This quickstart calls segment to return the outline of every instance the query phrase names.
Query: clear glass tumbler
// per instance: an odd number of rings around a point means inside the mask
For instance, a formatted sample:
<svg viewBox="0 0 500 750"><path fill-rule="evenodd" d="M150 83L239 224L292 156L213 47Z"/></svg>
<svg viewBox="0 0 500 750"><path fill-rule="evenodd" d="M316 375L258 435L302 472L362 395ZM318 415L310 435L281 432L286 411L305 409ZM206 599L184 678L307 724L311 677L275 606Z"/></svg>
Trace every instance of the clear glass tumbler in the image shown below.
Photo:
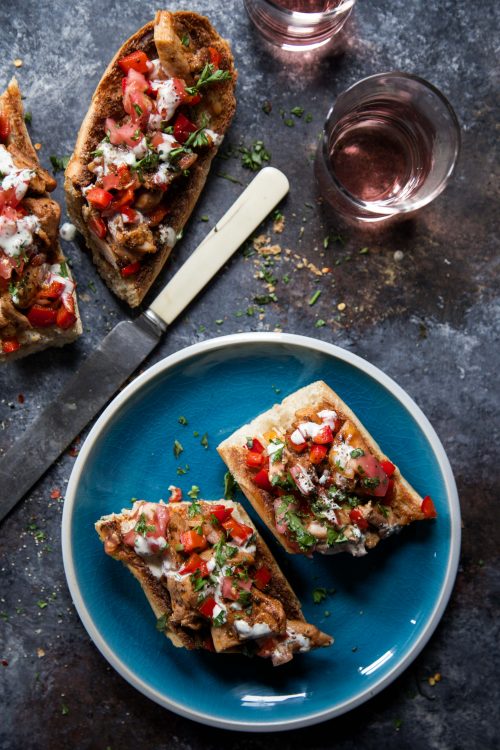
<svg viewBox="0 0 500 750"><path fill-rule="evenodd" d="M315 49L328 43L341 29L349 16L356 0L244 0L245 7L250 18L263 37L270 42L286 50L295 51L305 51Z"/></svg>
<svg viewBox="0 0 500 750"><path fill-rule="evenodd" d="M315 172L323 197L341 214L353 220L365 222L378 222L411 214L433 200L444 188L453 171L460 147L460 131L457 118L449 102L434 86L419 77L399 72L389 72L368 77L353 85L338 97L327 116L315 163Z"/></svg>

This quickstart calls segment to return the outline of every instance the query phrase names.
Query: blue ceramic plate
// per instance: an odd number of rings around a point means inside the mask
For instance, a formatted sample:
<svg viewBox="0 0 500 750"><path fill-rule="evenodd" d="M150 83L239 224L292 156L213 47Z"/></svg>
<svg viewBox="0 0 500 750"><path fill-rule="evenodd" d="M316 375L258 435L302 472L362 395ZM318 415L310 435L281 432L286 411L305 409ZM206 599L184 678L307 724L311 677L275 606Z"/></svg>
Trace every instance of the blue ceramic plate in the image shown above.
<svg viewBox="0 0 500 750"><path fill-rule="evenodd" d="M107 408L84 443L69 482L64 511L62 533L65 571L73 599L88 633L110 664L137 689L168 709L203 723L247 731L280 730L315 723L348 711L387 686L415 658L433 633L448 601L457 570L460 541L460 511L452 472L443 448L430 423L406 393L378 369L353 354L332 345L304 337L282 334L241 334L207 341L171 355L134 380ZM218 443L240 426L288 394L317 379L326 380L352 408L418 492L432 495L439 515L435 522L418 523L385 541L365 558L354 559L347 555L310 559L286 555L251 512L302 602L306 618L335 637L334 646L295 658L292 662L276 669L264 660L176 649L155 627L155 618L138 584L123 566L104 554L93 524L103 515L129 506L132 495L154 501L168 497L168 485L175 482L186 492L194 484L201 486L202 496L213 500L222 496L225 467L215 450ZM329 596L319 604L313 603L312 590L324 586ZM172 452L175 438L185 448L177 460ZM180 476L176 470L189 464L188 472ZM181 414L189 421L186 427L177 422ZM207 432L208 449L200 441Z"/></svg>

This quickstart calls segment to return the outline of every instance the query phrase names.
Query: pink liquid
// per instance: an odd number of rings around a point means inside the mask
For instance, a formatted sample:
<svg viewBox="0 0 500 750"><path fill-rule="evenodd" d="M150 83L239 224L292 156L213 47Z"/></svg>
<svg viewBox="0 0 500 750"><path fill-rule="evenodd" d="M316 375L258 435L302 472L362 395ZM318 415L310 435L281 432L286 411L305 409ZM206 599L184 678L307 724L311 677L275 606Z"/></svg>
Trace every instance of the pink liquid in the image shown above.
<svg viewBox="0 0 500 750"><path fill-rule="evenodd" d="M354 0L298 0L245 0L245 7L252 21L264 37L272 43L289 50L300 49L304 50L317 48L329 42L332 38L342 27L350 14ZM330 13L340 6L346 7L333 15L323 18L291 15L290 11L308 14Z"/></svg>
<svg viewBox="0 0 500 750"><path fill-rule="evenodd" d="M429 122L421 118L410 108L398 102L387 100L370 105L367 111L356 111L344 117L337 123L330 140L329 156L331 169L346 191L359 200L369 203L385 202L394 203L411 198L425 181L431 169L433 132Z"/></svg>

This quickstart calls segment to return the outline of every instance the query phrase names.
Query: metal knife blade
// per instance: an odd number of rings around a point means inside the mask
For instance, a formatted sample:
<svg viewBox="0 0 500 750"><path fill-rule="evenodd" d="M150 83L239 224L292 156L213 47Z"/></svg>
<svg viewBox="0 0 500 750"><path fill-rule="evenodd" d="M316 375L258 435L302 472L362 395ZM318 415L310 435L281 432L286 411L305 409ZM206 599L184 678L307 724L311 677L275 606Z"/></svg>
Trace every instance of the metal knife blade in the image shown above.
<svg viewBox="0 0 500 750"><path fill-rule="evenodd" d="M131 376L158 343L167 327L218 271L248 236L287 193L289 187L287 178L277 169L268 166L259 173L160 293L149 308L135 320L123 320L106 336L95 351L91 353L55 400L49 404L0 461L0 522L4 518L96 414L103 408L129 376Z"/></svg>

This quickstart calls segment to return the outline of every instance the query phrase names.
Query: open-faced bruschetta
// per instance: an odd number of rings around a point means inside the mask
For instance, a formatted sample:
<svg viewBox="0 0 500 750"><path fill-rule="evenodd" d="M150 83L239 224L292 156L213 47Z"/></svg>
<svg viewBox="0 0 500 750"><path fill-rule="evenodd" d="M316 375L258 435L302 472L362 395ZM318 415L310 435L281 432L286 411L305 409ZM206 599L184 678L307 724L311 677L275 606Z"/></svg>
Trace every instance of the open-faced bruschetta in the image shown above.
<svg viewBox="0 0 500 750"><path fill-rule="evenodd" d="M413 521L436 517L433 500L427 496L423 499L403 477L397 467L386 456L350 408L323 381L317 381L285 398L282 402L239 429L218 446L218 451L240 487L271 531L290 553L308 553L317 552L328 554L346 551L357 557L363 555L381 540Z"/></svg>
<svg viewBox="0 0 500 750"><path fill-rule="evenodd" d="M20 91L16 79L12 79L6 90L0 97L0 361L15 359L51 346L59 346L74 340L82 331L78 313L74 282L58 242L61 207L48 195L56 186L55 180L40 164L26 128Z"/></svg>
<svg viewBox="0 0 500 750"><path fill-rule="evenodd" d="M158 626L175 646L191 649L202 648L218 652L238 652L270 658L275 666L291 660L295 654L331 644L333 639L305 621L300 603L267 547L240 504L228 500L158 503L151 503L139 500L130 509L101 518L95 525L107 553L124 563L140 583L158 620ZM181 494L173 487L172 500L176 501Z"/></svg>
<svg viewBox="0 0 500 750"><path fill-rule="evenodd" d="M112 290L133 307L139 304L164 264L192 211L204 186L211 164L235 111L234 90L236 75L229 45L218 34L206 18L195 13L159 11L155 18L124 43L111 62L100 81L80 130L73 155L67 167L65 186L69 215L84 237L99 271Z"/></svg>

